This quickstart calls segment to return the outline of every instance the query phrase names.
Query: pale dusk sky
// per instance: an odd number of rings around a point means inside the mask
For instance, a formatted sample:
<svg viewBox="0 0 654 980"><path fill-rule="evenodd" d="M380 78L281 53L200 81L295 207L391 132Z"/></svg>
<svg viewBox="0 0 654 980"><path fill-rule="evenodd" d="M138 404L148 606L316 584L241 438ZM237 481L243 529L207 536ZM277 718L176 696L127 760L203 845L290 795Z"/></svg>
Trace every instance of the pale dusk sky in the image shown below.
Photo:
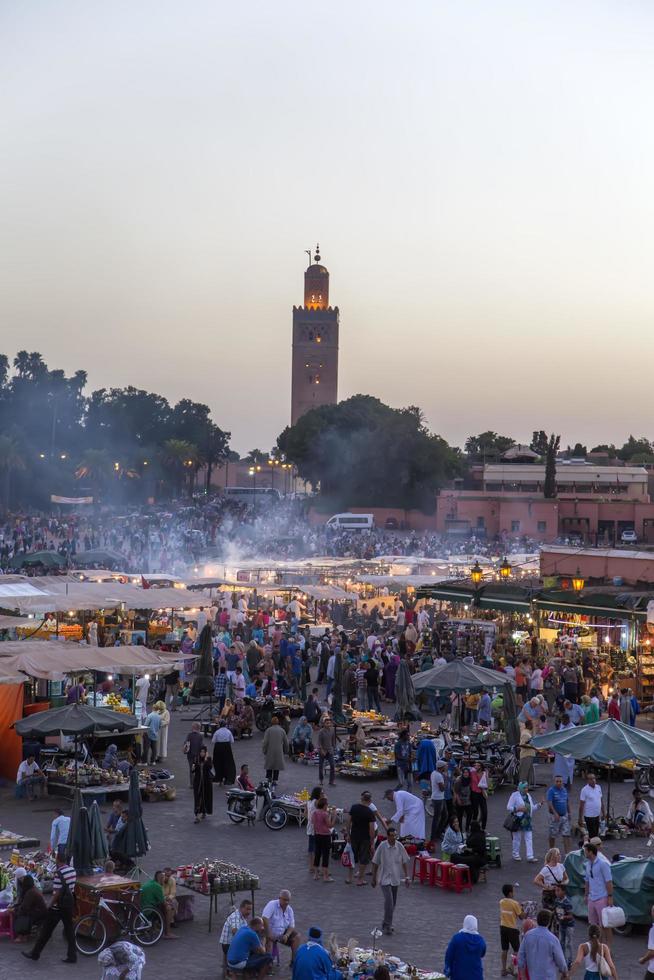
<svg viewBox="0 0 654 980"><path fill-rule="evenodd" d="M654 168L654 8L650 2L565 0L438 0L308 3L153 0L66 0L58 4L3 3L0 7L0 283L1 351L39 350L51 367L88 370L89 388L131 385L207 402L236 449L270 448L290 416L291 307L301 302L305 251L318 240L331 277L331 299L341 310L340 397L369 392L396 406L420 404L432 429L456 444L488 427L527 440L535 427L562 433L562 442L622 442L630 432L652 436L649 386L639 367L652 358L654 226L652 187Z"/></svg>

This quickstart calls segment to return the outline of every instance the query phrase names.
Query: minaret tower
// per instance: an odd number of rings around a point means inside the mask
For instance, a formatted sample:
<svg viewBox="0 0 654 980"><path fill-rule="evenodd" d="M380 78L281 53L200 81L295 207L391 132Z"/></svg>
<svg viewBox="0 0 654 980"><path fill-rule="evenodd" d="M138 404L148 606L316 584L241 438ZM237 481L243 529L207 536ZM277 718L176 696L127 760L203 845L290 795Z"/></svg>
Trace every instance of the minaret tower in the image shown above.
<svg viewBox="0 0 654 980"><path fill-rule="evenodd" d="M300 417L312 408L337 402L339 309L329 306L329 272L321 263L318 245L312 263L310 249L308 253L310 262L304 274L304 305L293 309L291 424L295 424Z"/></svg>

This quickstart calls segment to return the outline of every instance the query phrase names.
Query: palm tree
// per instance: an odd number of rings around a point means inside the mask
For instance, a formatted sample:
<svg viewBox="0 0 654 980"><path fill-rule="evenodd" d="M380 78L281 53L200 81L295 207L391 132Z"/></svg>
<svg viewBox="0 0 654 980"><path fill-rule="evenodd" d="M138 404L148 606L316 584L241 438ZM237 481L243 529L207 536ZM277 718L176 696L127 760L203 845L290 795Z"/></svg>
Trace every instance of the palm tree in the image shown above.
<svg viewBox="0 0 654 980"><path fill-rule="evenodd" d="M256 465L266 463L269 455L260 450L255 448L250 451L245 458L244 462L249 465Z"/></svg>
<svg viewBox="0 0 654 980"><path fill-rule="evenodd" d="M11 474L16 470L21 470L25 468L25 461L20 451L18 442L12 437L8 435L0 435L0 471L3 475L3 508L5 513L9 512Z"/></svg>
<svg viewBox="0 0 654 980"><path fill-rule="evenodd" d="M199 454L197 446L187 440L171 439L165 442L163 446L162 460L166 468L170 471L177 494L182 492L185 480L188 474L190 494L192 492L195 467Z"/></svg>
<svg viewBox="0 0 654 980"><path fill-rule="evenodd" d="M84 452L82 459L76 469L75 474L76 479L88 479L93 489L94 498L97 499L101 491L106 488L111 479L137 479L140 475L138 471L115 456L110 456L106 450L89 449Z"/></svg>

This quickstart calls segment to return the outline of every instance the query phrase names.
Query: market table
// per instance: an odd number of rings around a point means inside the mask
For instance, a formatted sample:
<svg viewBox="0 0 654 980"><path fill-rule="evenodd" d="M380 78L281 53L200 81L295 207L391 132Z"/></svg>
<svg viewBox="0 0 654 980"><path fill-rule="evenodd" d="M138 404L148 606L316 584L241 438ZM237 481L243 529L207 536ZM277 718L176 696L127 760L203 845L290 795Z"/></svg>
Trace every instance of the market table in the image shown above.
<svg viewBox="0 0 654 980"><path fill-rule="evenodd" d="M188 868L177 868L176 884L196 894L203 895L209 899L209 918L208 931L211 932L213 914L218 912L218 896L222 894L229 895L233 906L236 893L243 891L250 892L253 912L255 907L255 892L259 887L259 878L247 869L237 867L221 861L214 861L209 863L205 880L199 880L188 874Z"/></svg>
<svg viewBox="0 0 654 980"><path fill-rule="evenodd" d="M0 851L29 848L30 847L39 847L41 842L39 838L22 836L8 830L4 829L0 831Z"/></svg>
<svg viewBox="0 0 654 980"><path fill-rule="evenodd" d="M129 782L118 784L99 784L87 786L78 786L83 798L92 797L100 803L104 802L105 794L122 795L127 796L129 789ZM58 780L53 780L47 779L48 795L65 796L71 798L74 796L76 788L74 784Z"/></svg>

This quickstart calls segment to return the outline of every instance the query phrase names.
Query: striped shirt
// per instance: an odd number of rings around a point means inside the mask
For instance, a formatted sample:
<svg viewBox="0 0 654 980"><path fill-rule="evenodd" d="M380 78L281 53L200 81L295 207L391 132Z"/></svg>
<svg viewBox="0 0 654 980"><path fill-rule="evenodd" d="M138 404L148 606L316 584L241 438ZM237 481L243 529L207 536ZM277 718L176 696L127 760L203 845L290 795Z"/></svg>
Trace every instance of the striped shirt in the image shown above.
<svg viewBox="0 0 654 980"><path fill-rule="evenodd" d="M227 918L223 926L219 941L226 945L230 944L236 932L243 926L247 926L247 922L241 913L239 909L234 909Z"/></svg>
<svg viewBox="0 0 654 980"><path fill-rule="evenodd" d="M57 869L58 875L61 875L67 884L71 892L74 890L76 883L77 876L74 868L67 865L60 865Z"/></svg>

